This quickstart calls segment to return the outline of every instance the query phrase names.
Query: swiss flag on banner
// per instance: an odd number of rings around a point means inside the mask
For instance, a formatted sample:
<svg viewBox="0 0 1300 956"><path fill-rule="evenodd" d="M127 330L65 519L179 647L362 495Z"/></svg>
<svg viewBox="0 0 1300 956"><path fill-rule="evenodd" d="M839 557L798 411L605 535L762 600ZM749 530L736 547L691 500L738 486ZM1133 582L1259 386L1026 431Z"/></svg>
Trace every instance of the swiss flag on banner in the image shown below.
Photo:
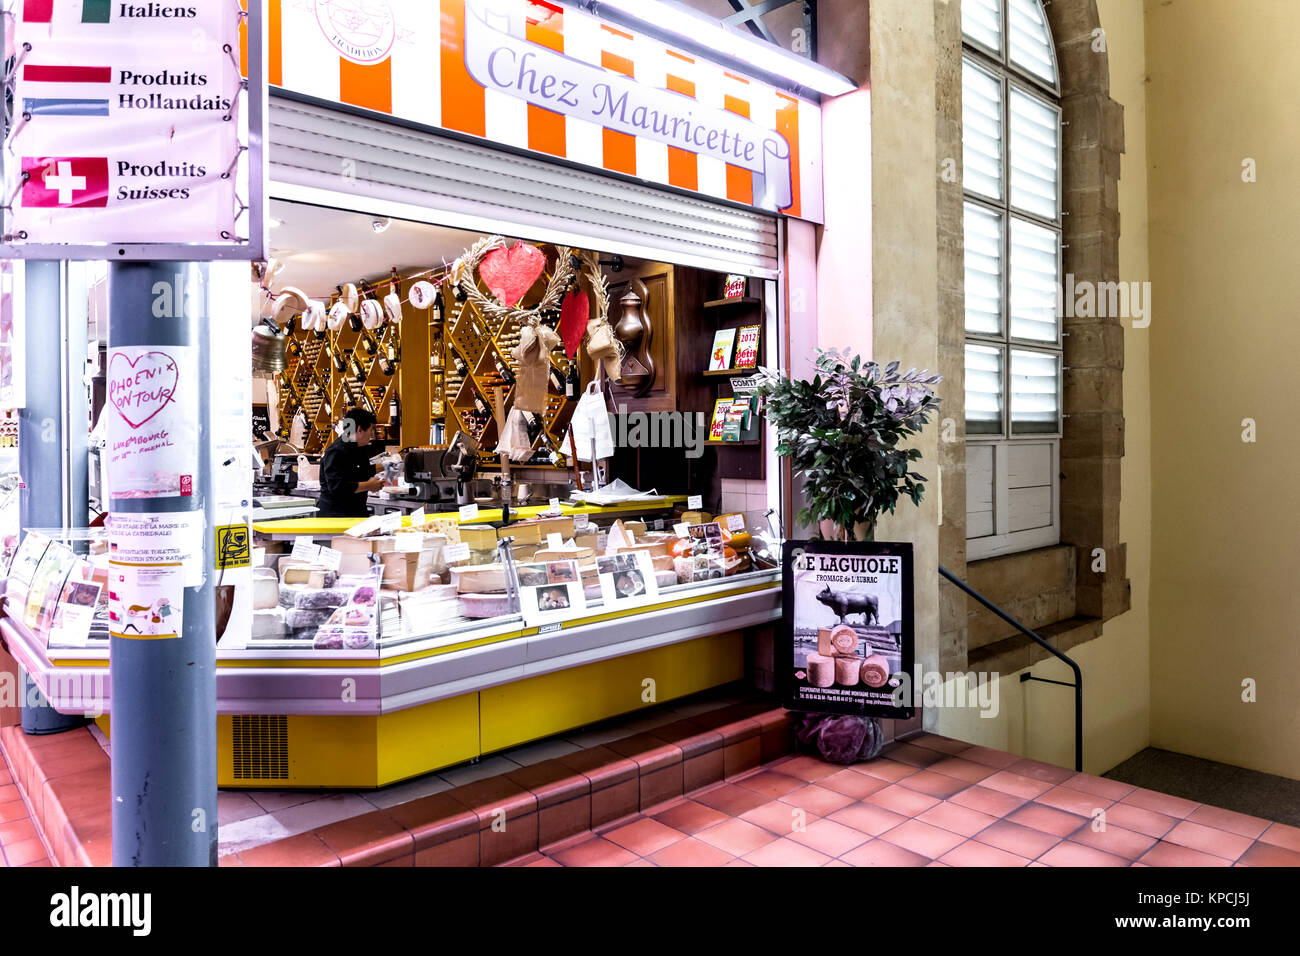
<svg viewBox="0 0 1300 956"><path fill-rule="evenodd" d="M22 206L30 208L106 207L108 203L109 185L108 159L104 157L22 157L22 167L26 180L22 188Z"/></svg>

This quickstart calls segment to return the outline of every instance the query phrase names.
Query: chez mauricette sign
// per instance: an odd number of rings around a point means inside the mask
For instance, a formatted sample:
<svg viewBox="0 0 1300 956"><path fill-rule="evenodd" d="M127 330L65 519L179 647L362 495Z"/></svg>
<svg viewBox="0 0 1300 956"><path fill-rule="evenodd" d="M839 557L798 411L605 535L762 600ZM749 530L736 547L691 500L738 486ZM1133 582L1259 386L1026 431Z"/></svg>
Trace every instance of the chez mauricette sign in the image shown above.
<svg viewBox="0 0 1300 956"><path fill-rule="evenodd" d="M610 25L571 7L534 0L271 0L270 82L287 90L595 168L795 217L822 220L820 114L818 105L623 27Z"/></svg>
<svg viewBox="0 0 1300 956"><path fill-rule="evenodd" d="M7 135L5 160L6 244L149 243L216 243L235 240L238 207L234 166L241 152L238 110L241 81L240 9L234 2L125 2L121 0L16 0L4 24L7 57L14 57L14 117Z"/></svg>

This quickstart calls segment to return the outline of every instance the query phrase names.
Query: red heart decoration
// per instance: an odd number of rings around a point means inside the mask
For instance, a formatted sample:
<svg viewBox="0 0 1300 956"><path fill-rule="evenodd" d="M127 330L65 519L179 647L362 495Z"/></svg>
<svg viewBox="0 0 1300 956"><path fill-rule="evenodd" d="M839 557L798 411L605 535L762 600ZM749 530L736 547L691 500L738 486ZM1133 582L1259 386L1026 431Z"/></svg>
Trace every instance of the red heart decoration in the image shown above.
<svg viewBox="0 0 1300 956"><path fill-rule="evenodd" d="M160 351L149 351L139 355L132 361L124 352L114 352L110 358L108 374L108 399L122 417L133 429L137 429L154 417L174 400L178 381L178 367L176 361L167 353Z"/></svg>
<svg viewBox="0 0 1300 956"><path fill-rule="evenodd" d="M579 290L566 296L562 304L559 331L563 340L566 355L571 358L576 354L586 331L590 310L588 297L585 291Z"/></svg>
<svg viewBox="0 0 1300 956"><path fill-rule="evenodd" d="M526 243L518 242L512 247L495 249L484 257L479 268L480 276L502 305L513 307L517 305L542 273L546 263L546 256L539 248Z"/></svg>

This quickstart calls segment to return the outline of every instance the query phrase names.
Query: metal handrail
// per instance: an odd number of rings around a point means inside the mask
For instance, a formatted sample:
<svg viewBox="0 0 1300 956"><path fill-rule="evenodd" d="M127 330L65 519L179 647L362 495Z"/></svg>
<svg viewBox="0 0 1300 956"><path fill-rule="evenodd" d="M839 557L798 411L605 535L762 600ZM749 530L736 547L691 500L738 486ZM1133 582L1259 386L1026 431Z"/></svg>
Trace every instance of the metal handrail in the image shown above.
<svg viewBox="0 0 1300 956"><path fill-rule="evenodd" d="M1074 683L1070 683L1034 677L1027 673L1021 675L1021 681L1031 680L1073 687L1075 692L1075 771L1082 772L1083 735L1082 712L1082 677L1081 670L1075 661L1063 652L1054 647L1036 633L1015 619L942 566L938 566L939 574L1004 621L1012 626L1069 666L1074 674Z"/></svg>

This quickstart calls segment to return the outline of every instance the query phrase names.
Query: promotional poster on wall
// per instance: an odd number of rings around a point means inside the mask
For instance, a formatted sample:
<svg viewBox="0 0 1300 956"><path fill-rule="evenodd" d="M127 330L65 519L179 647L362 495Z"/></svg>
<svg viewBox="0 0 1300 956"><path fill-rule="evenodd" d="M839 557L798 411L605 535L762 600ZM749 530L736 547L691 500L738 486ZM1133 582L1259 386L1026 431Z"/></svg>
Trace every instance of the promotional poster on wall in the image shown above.
<svg viewBox="0 0 1300 956"><path fill-rule="evenodd" d="M876 717L908 718L914 715L910 676L914 658L913 607L913 559L911 543L788 541L783 562L784 638L776 662L784 707L791 710Z"/></svg>

